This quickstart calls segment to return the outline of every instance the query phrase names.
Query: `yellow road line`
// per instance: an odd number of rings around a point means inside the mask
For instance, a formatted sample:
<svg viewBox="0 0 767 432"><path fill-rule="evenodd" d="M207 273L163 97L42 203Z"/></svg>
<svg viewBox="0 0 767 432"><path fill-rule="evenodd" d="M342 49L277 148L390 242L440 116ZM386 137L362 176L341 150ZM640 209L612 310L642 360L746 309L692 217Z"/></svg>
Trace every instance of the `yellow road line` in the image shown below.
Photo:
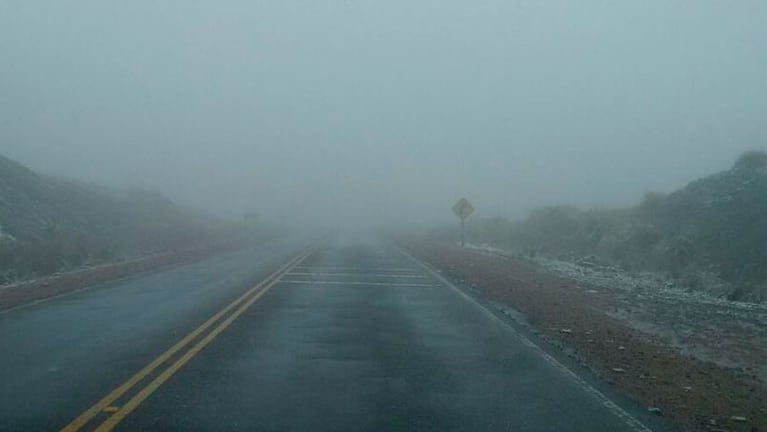
<svg viewBox="0 0 767 432"><path fill-rule="evenodd" d="M213 316L204 323L150 363L94 405L85 411L73 421L62 429L61 432L76 432L127 392L191 342L198 337L210 327L254 293L260 290L263 290L246 304L245 309L259 298L285 273L305 260L311 253L308 248L284 265L277 271L249 290ZM239 315L245 310L241 308L233 314Z"/></svg>
<svg viewBox="0 0 767 432"><path fill-rule="evenodd" d="M280 279L276 279L269 284L255 296L249 300L187 352L172 365L164 371L119 409L120 410L95 429L95 432L109 432L121 421L134 410L146 399L189 361L203 349L254 303L273 287Z"/></svg>

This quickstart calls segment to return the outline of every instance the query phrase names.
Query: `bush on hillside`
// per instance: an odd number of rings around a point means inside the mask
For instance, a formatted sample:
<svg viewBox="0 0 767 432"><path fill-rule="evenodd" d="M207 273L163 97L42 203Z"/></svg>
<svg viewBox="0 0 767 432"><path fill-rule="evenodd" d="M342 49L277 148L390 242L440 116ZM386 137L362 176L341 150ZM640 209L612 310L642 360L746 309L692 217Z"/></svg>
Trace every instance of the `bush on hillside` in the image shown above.
<svg viewBox="0 0 767 432"><path fill-rule="evenodd" d="M749 151L740 156L737 160L733 168L737 170L758 170L767 167L767 152L759 151Z"/></svg>

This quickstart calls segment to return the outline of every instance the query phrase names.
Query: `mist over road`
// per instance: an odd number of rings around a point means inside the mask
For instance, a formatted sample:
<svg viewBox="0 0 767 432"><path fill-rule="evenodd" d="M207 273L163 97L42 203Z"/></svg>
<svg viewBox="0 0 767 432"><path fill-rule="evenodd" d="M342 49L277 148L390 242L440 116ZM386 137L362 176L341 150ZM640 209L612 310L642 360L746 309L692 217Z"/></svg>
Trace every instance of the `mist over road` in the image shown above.
<svg viewBox="0 0 767 432"><path fill-rule="evenodd" d="M666 0L314 1L0 1L0 218L0 431L215 430L367 430L662 431L672 424L680 430L767 431L767 126L767 0L671 2Z"/></svg>
<svg viewBox="0 0 767 432"><path fill-rule="evenodd" d="M5 384L0 391L0 431L58 430L90 408L94 413L71 430L389 430L648 431L635 416L648 417L634 406L619 407L471 300L389 244L378 240L350 241L334 239L296 255L300 242L284 241L158 273L151 274L0 315L0 378ZM131 382L129 378L219 310L225 313L215 323L111 401L108 396ZM268 278L278 261L288 264ZM241 302L226 303L244 293ZM103 406L96 402L108 395Z"/></svg>
<svg viewBox="0 0 767 432"><path fill-rule="evenodd" d="M281 262L305 240L290 239L271 242L244 250L157 272L152 272L97 287L20 309L0 314L0 431L57 430L65 425L110 389L125 380L235 297L264 277L274 264Z"/></svg>

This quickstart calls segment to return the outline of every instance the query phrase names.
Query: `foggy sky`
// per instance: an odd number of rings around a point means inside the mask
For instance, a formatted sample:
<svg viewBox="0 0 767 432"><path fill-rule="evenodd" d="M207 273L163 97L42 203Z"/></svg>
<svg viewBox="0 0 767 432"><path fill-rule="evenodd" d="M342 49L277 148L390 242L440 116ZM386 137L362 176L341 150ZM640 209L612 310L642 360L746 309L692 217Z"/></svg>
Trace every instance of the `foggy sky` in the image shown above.
<svg viewBox="0 0 767 432"><path fill-rule="evenodd" d="M0 0L0 152L37 170L118 187L133 185L160 190L179 202L226 216L252 210L270 218L285 217L292 221L357 220L419 222L451 219L450 207L459 196L468 196L482 216L521 216L532 208L550 204L614 206L635 203L647 191L670 191L695 178L728 168L741 151L767 147L767 2L760 0L708 1L702 0L388 1L68 1Z"/></svg>

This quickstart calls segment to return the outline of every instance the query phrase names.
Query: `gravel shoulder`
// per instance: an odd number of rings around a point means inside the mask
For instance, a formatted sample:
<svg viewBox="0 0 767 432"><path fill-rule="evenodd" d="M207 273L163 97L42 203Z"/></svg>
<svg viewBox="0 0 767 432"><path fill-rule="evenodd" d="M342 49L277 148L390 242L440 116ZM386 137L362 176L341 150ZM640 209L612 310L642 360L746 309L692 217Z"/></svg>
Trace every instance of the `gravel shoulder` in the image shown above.
<svg viewBox="0 0 767 432"><path fill-rule="evenodd" d="M406 240L403 245L407 250L461 284L470 286L490 301L509 308L508 315L523 321L550 342L553 347L584 364L603 380L656 413L665 417L685 431L767 431L767 368L763 359L767 358L767 309L763 305L730 302L677 289L655 275L627 275L616 269L577 265L543 258L520 258L484 248L462 249L448 245Z"/></svg>
<svg viewBox="0 0 767 432"><path fill-rule="evenodd" d="M82 268L56 274L52 276L26 281L0 287L0 312L6 311L55 297L61 296L100 284L134 276L168 267L191 263L220 254L233 251L247 247L247 244L224 244L173 251L145 256L123 261Z"/></svg>

